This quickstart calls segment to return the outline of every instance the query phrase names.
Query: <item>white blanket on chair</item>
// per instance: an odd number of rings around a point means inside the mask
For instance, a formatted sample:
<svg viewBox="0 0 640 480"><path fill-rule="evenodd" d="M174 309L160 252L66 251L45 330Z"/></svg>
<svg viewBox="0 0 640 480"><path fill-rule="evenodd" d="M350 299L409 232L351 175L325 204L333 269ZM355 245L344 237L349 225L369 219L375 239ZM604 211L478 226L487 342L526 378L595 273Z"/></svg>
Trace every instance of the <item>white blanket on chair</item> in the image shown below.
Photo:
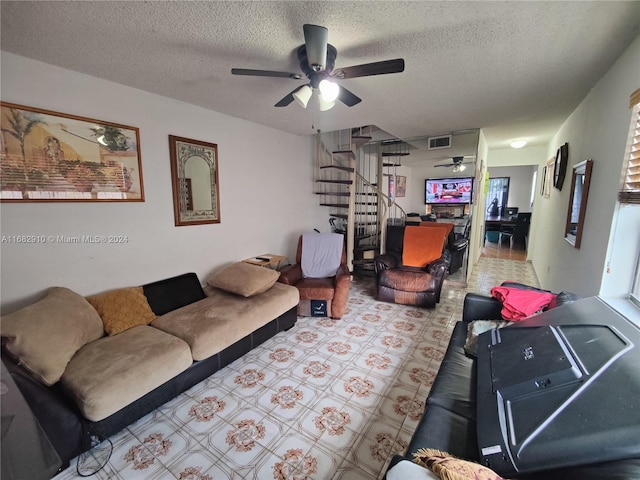
<svg viewBox="0 0 640 480"><path fill-rule="evenodd" d="M302 239L301 266L303 277L308 278L325 278L335 276L341 262L343 247L343 235L332 233L305 233Z"/></svg>

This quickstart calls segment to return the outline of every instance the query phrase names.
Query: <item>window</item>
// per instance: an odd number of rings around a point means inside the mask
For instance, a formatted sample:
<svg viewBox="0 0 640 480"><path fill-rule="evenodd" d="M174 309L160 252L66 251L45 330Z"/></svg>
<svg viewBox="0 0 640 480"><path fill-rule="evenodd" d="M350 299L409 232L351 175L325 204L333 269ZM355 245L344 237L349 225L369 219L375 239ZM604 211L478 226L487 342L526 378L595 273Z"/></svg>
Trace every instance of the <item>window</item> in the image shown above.
<svg viewBox="0 0 640 480"><path fill-rule="evenodd" d="M508 204L509 186L510 177L497 177L495 178L489 178L489 183L488 192L486 198L486 208L487 216L501 216L506 212L506 208Z"/></svg>
<svg viewBox="0 0 640 480"><path fill-rule="evenodd" d="M623 171L622 187L619 193L619 203L636 204L640 204L640 89L638 89L631 95L630 104L632 111L632 115L627 152L627 158L625 167ZM630 293L630 300L640 307L640 250L636 262L635 274L632 289ZM640 207L633 205L633 208L640 209Z"/></svg>
<svg viewBox="0 0 640 480"><path fill-rule="evenodd" d="M631 100L630 105L633 110L628 144L626 165L623 171L622 186L618 196L621 203L627 203L640 204L640 88L631 95Z"/></svg>

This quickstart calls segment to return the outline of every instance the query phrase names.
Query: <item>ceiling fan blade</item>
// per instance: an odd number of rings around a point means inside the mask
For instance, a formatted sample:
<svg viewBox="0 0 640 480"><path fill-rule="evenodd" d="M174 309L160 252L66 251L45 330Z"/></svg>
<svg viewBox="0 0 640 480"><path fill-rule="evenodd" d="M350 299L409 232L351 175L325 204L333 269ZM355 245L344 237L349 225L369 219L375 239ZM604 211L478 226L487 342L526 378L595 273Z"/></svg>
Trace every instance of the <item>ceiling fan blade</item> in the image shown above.
<svg viewBox="0 0 640 480"><path fill-rule="evenodd" d="M345 88L341 84L339 93L338 98L341 102L350 107L351 107L361 102L361 98L360 98Z"/></svg>
<svg viewBox="0 0 640 480"><path fill-rule="evenodd" d="M275 77L296 79L301 79L302 75L301 74L286 72L274 71L262 70L248 69L232 68L231 73L234 75L257 76L270 77Z"/></svg>
<svg viewBox="0 0 640 480"><path fill-rule="evenodd" d="M404 72L404 60L400 58L401 59L396 59L365 64L335 69L332 73L332 76L342 79L347 79L360 77L396 73Z"/></svg>
<svg viewBox="0 0 640 480"><path fill-rule="evenodd" d="M322 71L326 68L328 33L327 28L320 26L309 24L304 24L303 27L305 41L305 45L308 63L312 70L317 72Z"/></svg>

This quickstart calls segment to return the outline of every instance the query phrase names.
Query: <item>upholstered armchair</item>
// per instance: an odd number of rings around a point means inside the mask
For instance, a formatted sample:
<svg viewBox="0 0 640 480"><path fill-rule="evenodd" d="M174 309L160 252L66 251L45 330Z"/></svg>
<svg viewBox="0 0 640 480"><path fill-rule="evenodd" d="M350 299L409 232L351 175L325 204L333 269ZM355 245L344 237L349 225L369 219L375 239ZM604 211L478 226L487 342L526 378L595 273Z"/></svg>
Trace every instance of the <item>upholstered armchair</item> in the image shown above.
<svg viewBox="0 0 640 480"><path fill-rule="evenodd" d="M351 281L351 275L346 262L346 253L344 249L344 239L343 235L333 233L329 234L309 233L299 237L296 256L296 264L282 268L279 282L295 286L300 292L300 302L298 306L298 316L316 316L321 317L328 316L335 319L340 319L344 314L347 303ZM305 238L309 244L303 245Z"/></svg>
<svg viewBox="0 0 640 480"><path fill-rule="evenodd" d="M439 302L443 283L450 263L442 256L445 240L445 230L436 228L428 228L417 226L387 226L386 253L375 258L376 283L378 300L407 305L413 305L431 309Z"/></svg>

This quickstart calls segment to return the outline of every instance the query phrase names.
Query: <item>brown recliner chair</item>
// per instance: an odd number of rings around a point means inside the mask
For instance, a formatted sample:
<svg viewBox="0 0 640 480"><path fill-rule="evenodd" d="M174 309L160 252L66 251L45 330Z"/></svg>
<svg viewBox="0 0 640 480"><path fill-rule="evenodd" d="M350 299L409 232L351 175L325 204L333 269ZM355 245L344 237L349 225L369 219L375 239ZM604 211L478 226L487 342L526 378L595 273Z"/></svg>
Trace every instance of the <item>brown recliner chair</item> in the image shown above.
<svg viewBox="0 0 640 480"><path fill-rule="evenodd" d="M430 235L429 244L424 247L429 248L433 251L442 253L444 246L444 233L438 234L441 230L415 226L387 226L386 253L378 256L374 259L376 275L377 296L378 300L407 305L413 305L428 308L434 308L439 301L443 283L449 267L449 263L442 255L422 266L407 265L403 264L406 229L422 229L432 234L425 233L425 237ZM409 248L416 248L415 243Z"/></svg>
<svg viewBox="0 0 640 480"><path fill-rule="evenodd" d="M296 264L287 266L282 269L280 277L278 281L282 283L295 286L300 292L300 302L297 310L299 316L314 316L323 317L328 316L335 319L340 319L343 315L346 308L351 281L351 275L346 262L346 253L344 249L344 241L342 240L342 251L340 263L335 276L323 278L304 278L302 268L303 236L299 237L296 256ZM342 239L343 235L336 234L325 234L329 235L339 235Z"/></svg>

